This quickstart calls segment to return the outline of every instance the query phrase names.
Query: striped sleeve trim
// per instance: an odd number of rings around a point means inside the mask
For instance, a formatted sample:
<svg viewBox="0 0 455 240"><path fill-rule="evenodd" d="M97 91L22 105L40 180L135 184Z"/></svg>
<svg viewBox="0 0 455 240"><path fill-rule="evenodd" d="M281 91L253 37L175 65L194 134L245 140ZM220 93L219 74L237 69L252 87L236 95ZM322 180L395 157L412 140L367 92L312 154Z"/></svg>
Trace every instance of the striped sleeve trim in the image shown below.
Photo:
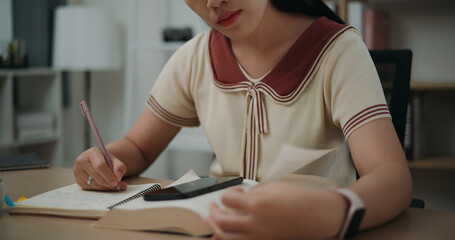
<svg viewBox="0 0 455 240"><path fill-rule="evenodd" d="M152 95L149 95L149 96L146 103L155 114L164 120L174 125L185 127L193 127L201 125L198 118L186 118L175 115L169 112L160 105Z"/></svg>
<svg viewBox="0 0 455 240"><path fill-rule="evenodd" d="M346 138L356 129L364 123L368 122L372 120L384 117L390 117L390 113L387 105L385 104L379 104L367 108L361 111L348 120L346 123L343 127L343 132Z"/></svg>

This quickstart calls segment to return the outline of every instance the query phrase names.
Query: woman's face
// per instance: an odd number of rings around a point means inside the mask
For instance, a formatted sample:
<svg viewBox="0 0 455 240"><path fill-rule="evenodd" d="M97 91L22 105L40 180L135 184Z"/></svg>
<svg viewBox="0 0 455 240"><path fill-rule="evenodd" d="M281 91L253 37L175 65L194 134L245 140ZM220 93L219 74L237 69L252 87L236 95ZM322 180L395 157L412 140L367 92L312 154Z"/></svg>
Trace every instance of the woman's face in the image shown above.
<svg viewBox="0 0 455 240"><path fill-rule="evenodd" d="M185 0L185 1L189 7L212 27L225 35L231 39L236 40L240 40L250 35L257 27L261 21L268 4L268 0Z"/></svg>

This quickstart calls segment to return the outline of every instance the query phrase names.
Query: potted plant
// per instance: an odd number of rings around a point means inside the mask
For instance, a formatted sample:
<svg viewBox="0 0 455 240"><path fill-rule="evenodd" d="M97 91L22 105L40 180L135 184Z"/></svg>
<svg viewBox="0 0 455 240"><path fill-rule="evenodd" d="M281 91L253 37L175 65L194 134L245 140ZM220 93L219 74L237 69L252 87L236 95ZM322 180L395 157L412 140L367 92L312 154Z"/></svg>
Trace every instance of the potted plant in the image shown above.
<svg viewBox="0 0 455 240"><path fill-rule="evenodd" d="M1 67L12 68L28 67L27 66L28 64L27 57L24 53L25 45L23 42L17 39L13 39L6 44L6 57L1 57L0 59L1 63Z"/></svg>

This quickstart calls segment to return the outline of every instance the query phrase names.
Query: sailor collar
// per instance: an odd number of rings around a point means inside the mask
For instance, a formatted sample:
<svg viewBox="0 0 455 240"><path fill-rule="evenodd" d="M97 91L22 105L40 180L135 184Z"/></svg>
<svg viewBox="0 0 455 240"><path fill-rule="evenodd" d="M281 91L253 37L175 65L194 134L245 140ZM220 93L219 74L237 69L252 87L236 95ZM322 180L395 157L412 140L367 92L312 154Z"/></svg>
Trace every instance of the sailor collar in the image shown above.
<svg viewBox="0 0 455 240"><path fill-rule="evenodd" d="M259 83L253 83L246 78L239 67L228 38L216 30L211 30L209 41L209 52L213 75L213 79L216 86L227 91L232 91L247 90L253 88L271 97L276 102L284 104L292 102L303 90L314 74L317 66L326 50L341 33L350 28L346 25L336 23L324 17L320 17L305 30L275 67Z"/></svg>

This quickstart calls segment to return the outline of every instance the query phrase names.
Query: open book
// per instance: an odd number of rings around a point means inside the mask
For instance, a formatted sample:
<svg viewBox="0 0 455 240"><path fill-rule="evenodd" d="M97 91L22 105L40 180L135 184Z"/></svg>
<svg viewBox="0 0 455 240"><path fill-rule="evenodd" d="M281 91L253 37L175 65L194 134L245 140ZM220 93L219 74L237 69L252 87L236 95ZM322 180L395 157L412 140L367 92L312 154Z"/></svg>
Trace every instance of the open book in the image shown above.
<svg viewBox="0 0 455 240"><path fill-rule="evenodd" d="M211 202L220 203L221 196L226 189L220 190L189 199L162 201L145 201L142 196L147 193L160 189L160 185L155 183L138 185L128 185L127 190L122 192L112 191L87 191L74 184L47 192L20 202L9 211L13 213L22 213L94 219L100 219L91 226L95 227L121 229L174 232L197 236L208 235L212 233L210 228L205 224L204 219L209 215L209 206ZM192 170L170 185L168 187L199 179L199 178ZM257 184L255 181L245 180L240 186L247 189Z"/></svg>
<svg viewBox="0 0 455 240"><path fill-rule="evenodd" d="M205 218L209 215L209 206L212 201L222 206L221 201L221 196L226 191L225 189L187 199L166 201L158 201L154 202L146 201L140 198L121 205L108 212L92 225L94 227L118 229L131 230L154 231L174 232L197 236L203 236L212 234L212 231L205 222ZM294 183L304 186L323 191L338 186L335 182L322 177L306 175L306 176L291 174L281 180ZM247 190L258 184L257 182L250 180L244 179L243 183L239 186Z"/></svg>
<svg viewBox="0 0 455 240"><path fill-rule="evenodd" d="M69 217L99 219L91 226L95 227L130 230L155 231L174 232L197 236L204 236L212 233L211 229L207 226L204 220L209 214L209 206L212 201L221 205L221 197L225 189L187 199L163 201L145 201L142 196L146 193L159 189L159 184L128 185L128 190L121 192L111 192L85 191L75 184L44 193L20 202L11 209L11 213L22 213L52 215ZM333 181L317 176L305 176L293 174L281 179L318 190L326 190L336 186ZM200 178L191 171L169 186L172 186ZM258 184L256 181L245 180L240 186L246 190Z"/></svg>
<svg viewBox="0 0 455 240"><path fill-rule="evenodd" d="M115 208L108 212L91 226L95 227L121 229L130 230L137 230L173 232L181 233L196 236L203 236L213 233L204 220L209 214L209 206L211 202L215 202L221 205L221 196L227 189L221 190L186 199L162 201L144 201L142 198L131 201ZM244 179L243 183L238 185L246 190L257 184L257 182Z"/></svg>

